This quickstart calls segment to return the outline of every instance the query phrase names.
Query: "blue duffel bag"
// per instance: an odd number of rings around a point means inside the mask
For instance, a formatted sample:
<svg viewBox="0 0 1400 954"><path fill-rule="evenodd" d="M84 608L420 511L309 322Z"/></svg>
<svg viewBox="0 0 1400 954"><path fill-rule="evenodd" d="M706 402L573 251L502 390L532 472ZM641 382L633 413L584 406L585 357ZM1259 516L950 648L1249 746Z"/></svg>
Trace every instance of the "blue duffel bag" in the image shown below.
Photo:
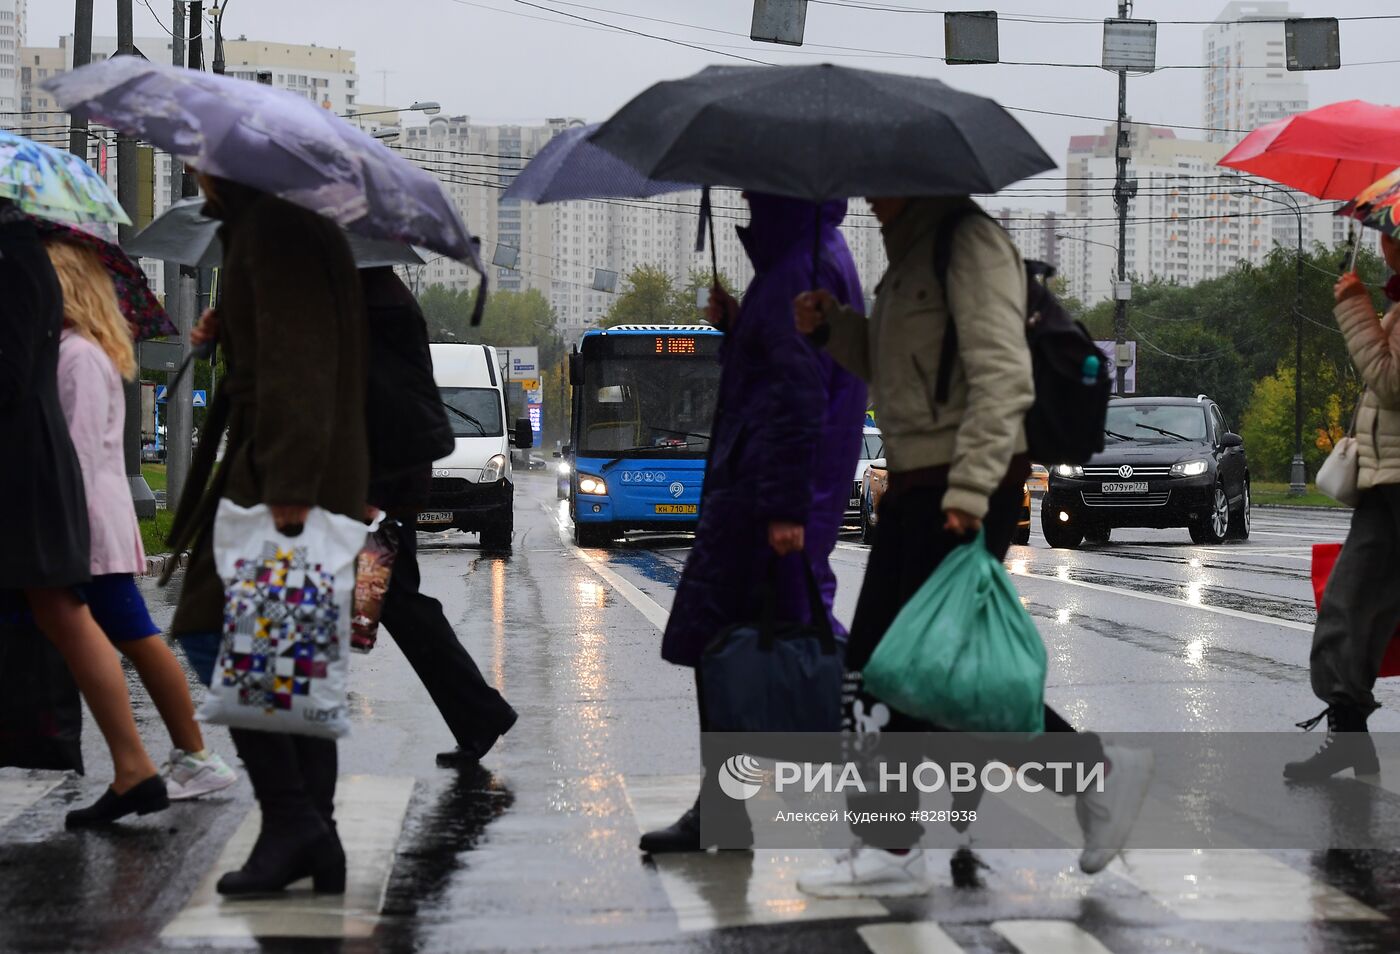
<svg viewBox="0 0 1400 954"><path fill-rule="evenodd" d="M841 698L845 656L838 646L810 565L802 554L811 619L810 623L776 620L776 563L770 566L760 621L735 624L721 631L706 648L700 663L703 701L709 732L839 732L841 725Z"/></svg>

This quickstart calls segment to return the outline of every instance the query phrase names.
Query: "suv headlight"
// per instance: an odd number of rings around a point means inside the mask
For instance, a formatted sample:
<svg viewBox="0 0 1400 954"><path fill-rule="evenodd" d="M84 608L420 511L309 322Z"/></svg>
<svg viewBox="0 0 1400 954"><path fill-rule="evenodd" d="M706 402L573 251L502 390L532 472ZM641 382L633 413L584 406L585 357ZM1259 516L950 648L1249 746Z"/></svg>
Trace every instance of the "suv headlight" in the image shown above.
<svg viewBox="0 0 1400 954"><path fill-rule="evenodd" d="M602 478L590 475L580 474L578 480L578 489L580 493L592 495L605 495L609 492L606 483Z"/></svg>
<svg viewBox="0 0 1400 954"><path fill-rule="evenodd" d="M502 476L506 465L506 456L498 454L490 458L483 467L480 475L479 482L486 483L498 481Z"/></svg>
<svg viewBox="0 0 1400 954"><path fill-rule="evenodd" d="M1084 471L1082 466L1078 465L1060 464L1055 467L1055 472L1058 476L1068 478L1079 478L1084 476Z"/></svg>
<svg viewBox="0 0 1400 954"><path fill-rule="evenodd" d="M1188 477L1199 476L1207 472L1209 465L1207 461L1200 459L1180 462L1171 465L1170 475Z"/></svg>

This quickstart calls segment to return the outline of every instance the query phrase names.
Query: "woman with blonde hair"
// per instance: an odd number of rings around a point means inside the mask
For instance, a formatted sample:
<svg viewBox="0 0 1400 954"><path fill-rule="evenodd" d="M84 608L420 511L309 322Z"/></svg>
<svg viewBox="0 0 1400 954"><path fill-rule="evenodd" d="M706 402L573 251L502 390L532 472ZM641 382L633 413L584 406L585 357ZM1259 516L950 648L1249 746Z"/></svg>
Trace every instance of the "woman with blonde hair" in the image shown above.
<svg viewBox="0 0 1400 954"><path fill-rule="evenodd" d="M162 796L173 799L190 798L229 787L237 777L220 757L206 750L183 671L149 615L133 575L145 570L145 556L125 470L122 443L125 419L122 379L135 379L137 366L130 330L119 305L111 275L94 249L51 236L44 244L62 289L64 324L59 352L58 379L60 400L82 472L88 510L91 582L80 588L94 618L109 639L132 662L161 715L175 747L164 783L157 776L141 782L148 794L131 797L109 792L98 803L75 814L77 824L103 824L130 812L129 804L158 803ZM127 690L123 679L119 688L124 698ZM115 660L108 647L103 655Z"/></svg>

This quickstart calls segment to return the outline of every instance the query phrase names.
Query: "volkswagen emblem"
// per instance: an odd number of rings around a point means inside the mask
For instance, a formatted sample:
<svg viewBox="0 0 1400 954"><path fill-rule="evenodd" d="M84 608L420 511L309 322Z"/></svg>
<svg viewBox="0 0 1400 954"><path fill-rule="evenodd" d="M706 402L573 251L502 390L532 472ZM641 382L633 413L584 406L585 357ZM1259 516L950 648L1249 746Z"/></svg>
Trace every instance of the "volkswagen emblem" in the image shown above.
<svg viewBox="0 0 1400 954"><path fill-rule="evenodd" d="M668 488L670 493L673 498L680 498L684 492L685 488L684 484L679 481L673 481Z"/></svg>
<svg viewBox="0 0 1400 954"><path fill-rule="evenodd" d="M1134 472L1132 466L1125 464L1118 468L1117 472L1119 477L1125 479L1132 477Z"/></svg>

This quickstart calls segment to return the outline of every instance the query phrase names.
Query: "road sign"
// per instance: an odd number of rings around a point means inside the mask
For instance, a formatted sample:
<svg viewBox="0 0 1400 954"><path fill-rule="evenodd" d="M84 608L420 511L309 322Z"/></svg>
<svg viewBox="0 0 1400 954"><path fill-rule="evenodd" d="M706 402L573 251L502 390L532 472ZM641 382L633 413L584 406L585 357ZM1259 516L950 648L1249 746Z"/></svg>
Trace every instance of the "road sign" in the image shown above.
<svg viewBox="0 0 1400 954"><path fill-rule="evenodd" d="M142 369L153 371L174 371L178 369L183 359L183 345L178 342L168 342L148 341L140 344L138 348L140 365Z"/></svg>
<svg viewBox="0 0 1400 954"><path fill-rule="evenodd" d="M1136 393L1136 341L1129 341L1125 343L1128 359L1124 365L1125 373L1124 394L1132 394ZM1113 341L1095 341L1103 355L1110 371L1110 377L1116 381L1116 367L1117 343Z"/></svg>
<svg viewBox="0 0 1400 954"><path fill-rule="evenodd" d="M157 385L155 388L155 400L157 404L162 404L167 402L168 392L168 387L164 385Z"/></svg>
<svg viewBox="0 0 1400 954"><path fill-rule="evenodd" d="M207 407L206 390L202 389L197 389L192 392L192 406L195 408L203 408Z"/></svg>
<svg viewBox="0 0 1400 954"><path fill-rule="evenodd" d="M513 382L531 381L540 378L538 347L513 347L498 349L508 353L509 363L506 379Z"/></svg>

